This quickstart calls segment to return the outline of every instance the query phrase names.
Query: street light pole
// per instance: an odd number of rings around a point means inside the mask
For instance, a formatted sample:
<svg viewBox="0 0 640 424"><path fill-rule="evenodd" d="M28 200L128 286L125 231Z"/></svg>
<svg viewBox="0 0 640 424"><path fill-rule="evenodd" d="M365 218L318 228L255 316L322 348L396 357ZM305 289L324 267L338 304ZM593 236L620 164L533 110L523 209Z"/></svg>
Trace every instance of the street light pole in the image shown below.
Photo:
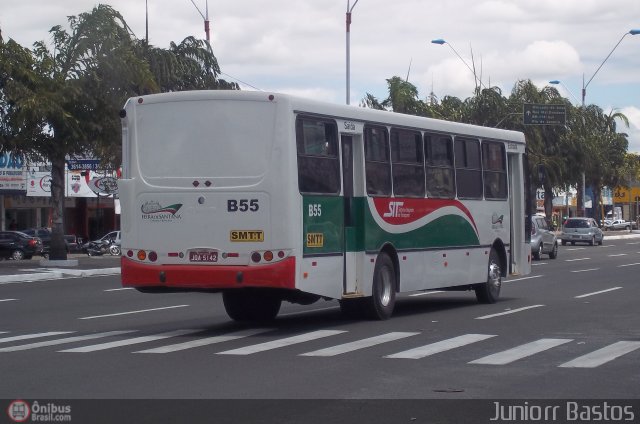
<svg viewBox="0 0 640 424"><path fill-rule="evenodd" d="M582 108L584 113L585 107L586 89L590 83L605 63L617 48L625 37L628 35L635 35L640 34L640 29L632 29L624 34L605 58L590 78L585 85L584 78L584 73L583 76L582 99ZM578 211L579 216L585 216L585 206L586 184L585 172L583 170L582 174L582 178L581 197L581 202L579 206L580 208L579 213Z"/></svg>
<svg viewBox="0 0 640 424"><path fill-rule="evenodd" d="M350 103L350 33L351 17L352 11L356 5L359 0L356 0L352 6L350 6L350 2L351 1L347 0L346 21L346 104L349 105Z"/></svg>
<svg viewBox="0 0 640 424"><path fill-rule="evenodd" d="M209 45L210 43L210 23L208 13L208 0L205 4L205 14L203 14L193 0L191 0L192 3L202 17L204 21L204 26L207 44Z"/></svg>
<svg viewBox="0 0 640 424"><path fill-rule="evenodd" d="M442 45L447 44L450 48L456 55L466 66L472 73L474 76L474 80L476 84L476 86L481 86L484 88L486 88L480 79L477 75L475 71L454 48L450 43L445 40L440 38L441 39L435 39L431 40L431 43L434 44Z"/></svg>

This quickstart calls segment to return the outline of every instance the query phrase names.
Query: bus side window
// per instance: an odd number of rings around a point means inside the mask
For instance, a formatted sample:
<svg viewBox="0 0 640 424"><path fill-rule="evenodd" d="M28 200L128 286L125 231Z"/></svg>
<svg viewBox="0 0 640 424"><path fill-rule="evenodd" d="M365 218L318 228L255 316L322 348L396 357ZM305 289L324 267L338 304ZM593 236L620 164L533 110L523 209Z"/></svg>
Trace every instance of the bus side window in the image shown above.
<svg viewBox="0 0 640 424"><path fill-rule="evenodd" d="M391 146L393 185L393 191L396 196L424 197L425 191L424 159L422 137L419 132L405 130L391 129Z"/></svg>
<svg viewBox="0 0 640 424"><path fill-rule="evenodd" d="M338 194L340 190L340 178L338 154L338 139L337 126L333 121L307 117L298 117L296 123L296 137L298 164L298 178L299 192L304 193Z"/></svg>
<svg viewBox="0 0 640 424"><path fill-rule="evenodd" d="M503 143L489 142L484 141L482 145L482 156L484 180L485 198L490 199L506 199L508 195L506 166L505 155L505 149Z"/></svg>
<svg viewBox="0 0 640 424"><path fill-rule="evenodd" d="M426 169L426 184L428 197L439 198L455 198L455 182L453 150L453 143L451 137L440 135L433 135L425 134L425 151L427 164Z"/></svg>
<svg viewBox="0 0 640 424"><path fill-rule="evenodd" d="M483 195L482 173L480 153L480 145L479 140L459 137L456 137L454 145L455 149L455 159L456 177L457 193L459 198L477 199L481 199Z"/></svg>
<svg viewBox="0 0 640 424"><path fill-rule="evenodd" d="M389 139L387 129L383 127L373 127L369 126L365 128L364 136L365 158L365 165L367 192L370 195L374 195L391 196L391 175L389 151Z"/></svg>

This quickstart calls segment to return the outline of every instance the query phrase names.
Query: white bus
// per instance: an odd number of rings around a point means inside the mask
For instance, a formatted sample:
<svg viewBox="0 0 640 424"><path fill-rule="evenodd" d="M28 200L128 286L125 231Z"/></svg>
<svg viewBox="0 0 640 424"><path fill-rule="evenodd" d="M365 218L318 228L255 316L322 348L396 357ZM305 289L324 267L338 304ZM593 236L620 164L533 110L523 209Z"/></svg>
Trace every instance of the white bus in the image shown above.
<svg viewBox="0 0 640 424"><path fill-rule="evenodd" d="M263 320L276 318L282 301L308 304L320 299L338 299L345 314L365 314L377 320L390 318L398 293L436 289L474 290L479 302L494 303L498 298L504 276L529 274L531 257L526 202L525 138L522 133L308 100L281 94L233 91L191 91L144 96L130 99L121 112L123 133L123 174L118 183L121 205L122 254L121 271L123 285L145 292L221 291L227 315L236 320Z"/></svg>

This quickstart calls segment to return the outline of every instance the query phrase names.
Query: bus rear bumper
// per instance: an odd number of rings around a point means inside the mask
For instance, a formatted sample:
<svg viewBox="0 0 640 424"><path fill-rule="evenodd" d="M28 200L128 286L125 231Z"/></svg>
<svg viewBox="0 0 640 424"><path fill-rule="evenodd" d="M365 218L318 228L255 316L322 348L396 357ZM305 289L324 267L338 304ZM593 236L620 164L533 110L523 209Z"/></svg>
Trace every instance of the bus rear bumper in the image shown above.
<svg viewBox="0 0 640 424"><path fill-rule="evenodd" d="M146 288L173 288L177 289L210 290L226 289L246 287L253 287L287 289L295 289L295 257L291 257L282 261L273 264L249 266L213 266L191 265L154 265L137 262L126 257L121 257L121 277L123 287Z"/></svg>

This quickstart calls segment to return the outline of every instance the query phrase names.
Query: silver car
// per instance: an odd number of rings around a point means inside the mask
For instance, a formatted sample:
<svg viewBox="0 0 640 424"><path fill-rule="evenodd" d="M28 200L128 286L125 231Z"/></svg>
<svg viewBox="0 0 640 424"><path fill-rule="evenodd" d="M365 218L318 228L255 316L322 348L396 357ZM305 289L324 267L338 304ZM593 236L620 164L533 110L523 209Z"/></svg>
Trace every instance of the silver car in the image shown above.
<svg viewBox="0 0 640 424"><path fill-rule="evenodd" d="M533 258L539 260L542 254L548 254L550 259L556 259L558 251L558 240L555 232L551 231L544 217L536 215L532 217L531 236L531 246Z"/></svg>
<svg viewBox="0 0 640 424"><path fill-rule="evenodd" d="M562 233L561 232L562 245L566 245L569 241L573 245L577 242L587 243L590 245L602 245L604 237L604 233L598 226L594 219L590 218L569 218L564 223Z"/></svg>

